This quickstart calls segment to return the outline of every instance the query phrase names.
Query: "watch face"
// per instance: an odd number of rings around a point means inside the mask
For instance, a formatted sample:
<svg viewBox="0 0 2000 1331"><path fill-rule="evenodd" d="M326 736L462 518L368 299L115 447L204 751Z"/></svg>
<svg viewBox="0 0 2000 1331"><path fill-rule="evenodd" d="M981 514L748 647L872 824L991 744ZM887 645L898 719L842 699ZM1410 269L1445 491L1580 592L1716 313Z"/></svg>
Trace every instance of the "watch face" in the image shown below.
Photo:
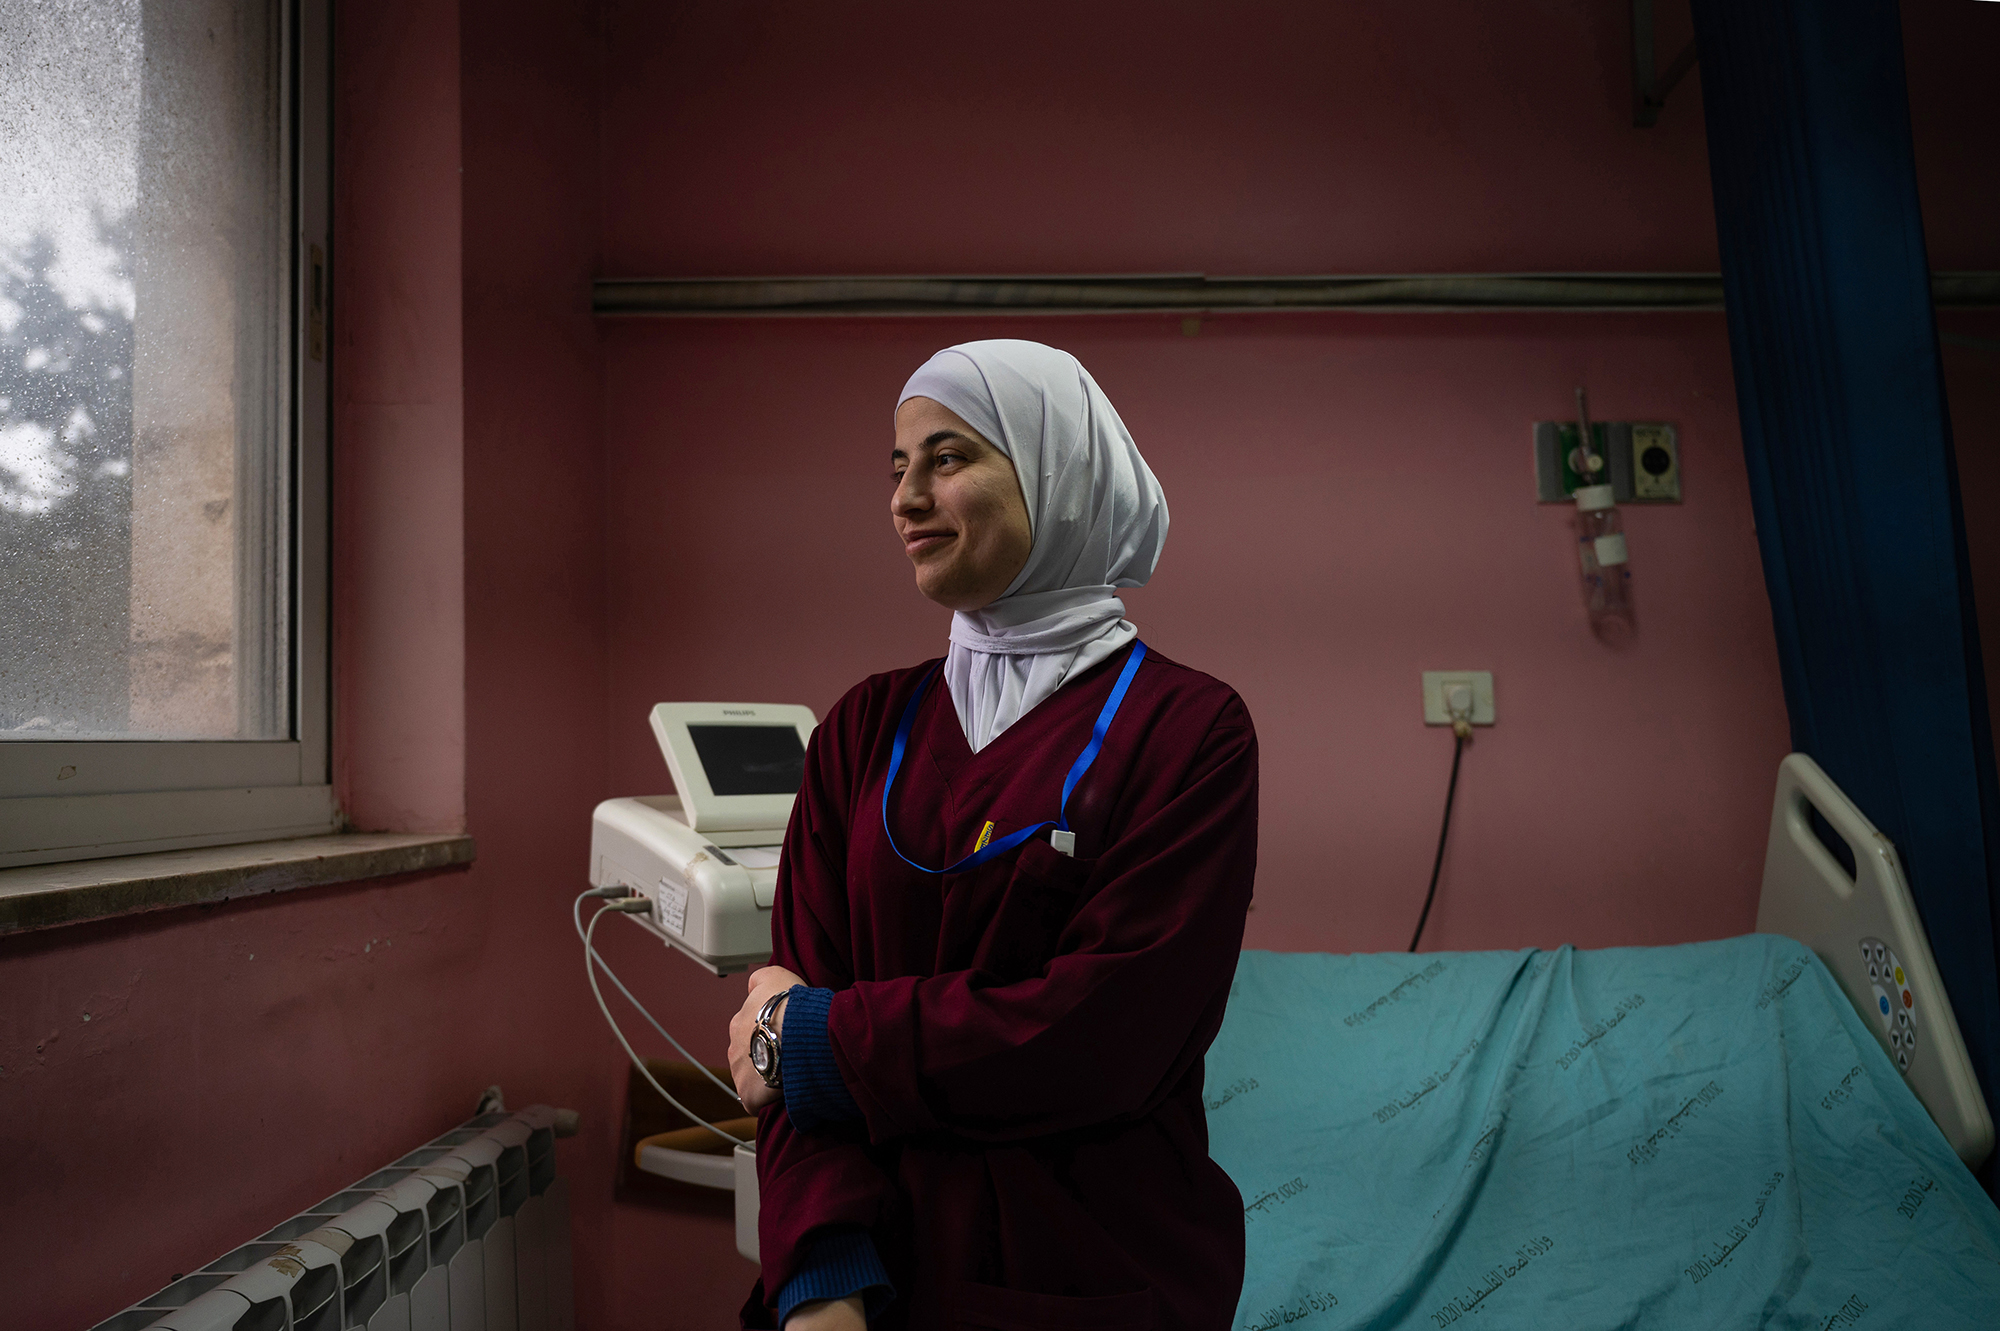
<svg viewBox="0 0 2000 1331"><path fill-rule="evenodd" d="M774 1050L769 1040L761 1030L752 1034L750 1042L750 1056L753 1067L760 1075L768 1080L773 1069L773 1058Z"/></svg>

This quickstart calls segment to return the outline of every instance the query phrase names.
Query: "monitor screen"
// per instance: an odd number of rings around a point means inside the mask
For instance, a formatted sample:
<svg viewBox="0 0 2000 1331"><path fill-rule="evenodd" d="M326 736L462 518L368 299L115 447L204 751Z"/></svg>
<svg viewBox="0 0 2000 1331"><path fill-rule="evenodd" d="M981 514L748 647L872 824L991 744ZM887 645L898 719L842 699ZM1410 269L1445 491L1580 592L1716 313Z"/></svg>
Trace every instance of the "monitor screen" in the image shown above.
<svg viewBox="0 0 2000 1331"><path fill-rule="evenodd" d="M719 797L755 795L795 795L802 784L805 750L794 725L688 724L687 729L713 794Z"/></svg>

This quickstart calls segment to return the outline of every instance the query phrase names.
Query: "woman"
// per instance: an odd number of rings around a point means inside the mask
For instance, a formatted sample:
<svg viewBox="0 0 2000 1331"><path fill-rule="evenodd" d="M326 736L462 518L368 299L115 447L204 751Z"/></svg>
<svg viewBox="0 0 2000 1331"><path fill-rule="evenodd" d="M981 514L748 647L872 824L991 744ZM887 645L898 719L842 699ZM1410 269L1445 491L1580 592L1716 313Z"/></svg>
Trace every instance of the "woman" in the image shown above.
<svg viewBox="0 0 2000 1331"><path fill-rule="evenodd" d="M986 340L940 351L908 381L897 409L892 518L924 595L956 612L946 659L873 677L846 694L814 734L786 842L773 919L774 964L755 973L731 1032L731 1072L746 1106L758 1111L763 1276L743 1312L746 1327L841 1328L1226 1328L1234 1312L1244 1264L1241 1197L1207 1152L1201 1061L1222 1019L1250 899L1256 845L1257 749L1249 714L1231 688L1142 646L1114 589L1146 583L1168 529L1165 497L1105 394L1072 355L1032 342Z"/></svg>

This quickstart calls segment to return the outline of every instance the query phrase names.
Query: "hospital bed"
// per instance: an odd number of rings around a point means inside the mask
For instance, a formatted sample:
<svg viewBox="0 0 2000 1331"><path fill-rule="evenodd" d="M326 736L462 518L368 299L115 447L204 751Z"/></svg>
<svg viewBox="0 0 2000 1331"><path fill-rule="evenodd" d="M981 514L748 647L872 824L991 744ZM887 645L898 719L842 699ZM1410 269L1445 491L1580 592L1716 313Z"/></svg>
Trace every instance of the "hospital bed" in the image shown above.
<svg viewBox="0 0 2000 1331"><path fill-rule="evenodd" d="M1211 1154L1237 1181L1245 1205L1247 1273L1235 1325L1241 1328L1544 1327L2000 1327L2000 1215L1970 1173L1993 1149L1993 1129L1892 847L1808 758L1793 754L1781 767L1755 935L1680 947L1344 956L1245 952L1205 1075Z"/></svg>

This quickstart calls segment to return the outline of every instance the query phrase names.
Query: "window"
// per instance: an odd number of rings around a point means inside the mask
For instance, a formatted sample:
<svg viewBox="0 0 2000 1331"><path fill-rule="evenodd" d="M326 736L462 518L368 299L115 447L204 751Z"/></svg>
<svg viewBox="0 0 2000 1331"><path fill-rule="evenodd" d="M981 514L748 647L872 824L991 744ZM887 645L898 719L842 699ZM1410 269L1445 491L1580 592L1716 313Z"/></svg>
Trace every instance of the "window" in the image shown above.
<svg viewBox="0 0 2000 1331"><path fill-rule="evenodd" d="M289 4L239 0L0 0L0 330L0 866L326 832L336 826L327 753L325 271L328 165L327 17L324 0Z"/></svg>

